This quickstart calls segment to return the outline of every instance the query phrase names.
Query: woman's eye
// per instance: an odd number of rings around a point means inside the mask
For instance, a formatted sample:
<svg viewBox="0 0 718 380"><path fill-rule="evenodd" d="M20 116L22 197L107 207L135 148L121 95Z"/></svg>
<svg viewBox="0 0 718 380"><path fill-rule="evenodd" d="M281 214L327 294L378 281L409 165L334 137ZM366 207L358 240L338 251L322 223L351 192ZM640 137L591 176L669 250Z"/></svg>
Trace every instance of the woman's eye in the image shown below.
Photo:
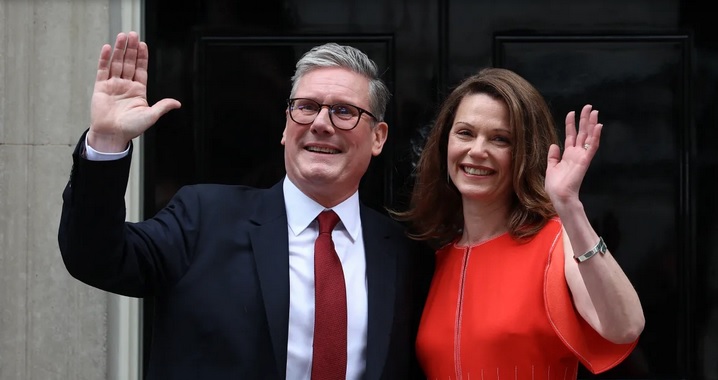
<svg viewBox="0 0 718 380"><path fill-rule="evenodd" d="M510 139L508 137L502 136L498 136L494 137L494 140L501 143L510 143Z"/></svg>

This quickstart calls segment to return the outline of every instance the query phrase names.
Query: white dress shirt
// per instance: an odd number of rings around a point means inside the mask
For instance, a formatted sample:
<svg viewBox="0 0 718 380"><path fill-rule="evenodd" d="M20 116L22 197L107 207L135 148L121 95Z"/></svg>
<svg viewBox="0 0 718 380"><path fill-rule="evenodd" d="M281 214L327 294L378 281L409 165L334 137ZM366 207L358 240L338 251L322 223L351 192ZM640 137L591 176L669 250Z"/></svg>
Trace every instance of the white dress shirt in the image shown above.
<svg viewBox="0 0 718 380"><path fill-rule="evenodd" d="M94 149L89 145L87 135L85 135L85 158L91 161L106 161L117 160L125 157L129 152L130 147L128 146L123 152L113 153L107 153L99 152Z"/></svg>
<svg viewBox="0 0 718 380"><path fill-rule="evenodd" d="M315 218L326 209L301 192L286 176L283 184L285 204L288 219L290 300L287 358L287 379L311 380L312 349L314 324L314 243L318 235L318 224ZM332 208L340 218L340 222L331 234L335 247L343 268L347 295L347 380L361 379L365 371L368 309L367 302L366 265L359 208L358 191L340 204Z"/></svg>
<svg viewBox="0 0 718 380"><path fill-rule="evenodd" d="M325 208L301 192L286 176L283 182L284 199L288 222L290 302L287 350L286 378L290 380L311 380L311 375L315 301L314 284L314 243L318 235L318 223L315 219ZM347 296L347 380L357 380L362 378L365 372L368 316L368 302L366 276L366 264L359 206L358 191L333 209L339 217L340 222L331 233L344 273ZM86 139L85 144L85 155L88 160L100 161L120 159L129 153L129 147L124 152L114 153L105 153L99 152L90 147Z"/></svg>

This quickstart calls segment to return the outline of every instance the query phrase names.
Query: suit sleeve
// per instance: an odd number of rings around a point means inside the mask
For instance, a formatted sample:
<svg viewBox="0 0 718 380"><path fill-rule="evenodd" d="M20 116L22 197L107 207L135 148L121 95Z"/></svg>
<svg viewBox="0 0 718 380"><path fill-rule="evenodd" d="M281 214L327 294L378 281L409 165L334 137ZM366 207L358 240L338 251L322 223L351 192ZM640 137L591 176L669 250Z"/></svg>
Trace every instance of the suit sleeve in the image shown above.
<svg viewBox="0 0 718 380"><path fill-rule="evenodd" d="M58 233L59 247L63 261L69 273L80 281L103 290L127 296L140 297L156 294L177 281L182 276L188 265L192 238L191 229L192 221L198 217L191 214L192 210L186 208L187 199L178 194L168 207L151 220L139 223L127 223L125 202L124 198L130 170L131 152L124 158L112 161L90 161L82 157L85 138L84 133L72 155L73 162L70 177L62 195L63 204Z"/></svg>

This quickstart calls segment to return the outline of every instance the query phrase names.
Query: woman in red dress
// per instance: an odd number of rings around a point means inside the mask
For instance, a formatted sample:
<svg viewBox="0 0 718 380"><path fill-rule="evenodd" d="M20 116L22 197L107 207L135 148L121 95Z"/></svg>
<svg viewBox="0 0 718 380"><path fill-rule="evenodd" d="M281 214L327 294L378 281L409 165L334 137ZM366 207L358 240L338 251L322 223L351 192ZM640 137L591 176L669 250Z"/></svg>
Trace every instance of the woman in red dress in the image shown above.
<svg viewBox="0 0 718 380"><path fill-rule="evenodd" d="M562 153L549 108L540 93L522 77L506 69L488 68L464 80L445 100L420 158L410 208L396 217L411 223L413 238L437 243L436 269L418 333L416 348L427 378L448 380L469 379L576 379L579 361L594 374L615 367L631 353L644 327L644 316L638 296L628 278L591 225L579 197L579 188L591 161L598 149L603 125L598 122L598 111L586 104L581 111L577 129L575 112L569 112L565 121L566 138Z"/></svg>

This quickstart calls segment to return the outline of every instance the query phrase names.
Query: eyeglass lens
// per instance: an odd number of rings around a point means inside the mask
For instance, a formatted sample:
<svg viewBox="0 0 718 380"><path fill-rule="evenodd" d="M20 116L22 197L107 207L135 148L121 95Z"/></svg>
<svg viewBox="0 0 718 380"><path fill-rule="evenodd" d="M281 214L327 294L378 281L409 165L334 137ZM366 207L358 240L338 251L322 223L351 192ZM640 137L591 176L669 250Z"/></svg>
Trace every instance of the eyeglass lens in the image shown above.
<svg viewBox="0 0 718 380"><path fill-rule="evenodd" d="M340 129L353 129L358 123L361 112L356 106L345 104L335 104L333 105L327 105L329 109L330 120L334 126ZM313 122L321 110L324 105L310 99L299 98L290 100L290 115L293 120L300 124L309 124Z"/></svg>

